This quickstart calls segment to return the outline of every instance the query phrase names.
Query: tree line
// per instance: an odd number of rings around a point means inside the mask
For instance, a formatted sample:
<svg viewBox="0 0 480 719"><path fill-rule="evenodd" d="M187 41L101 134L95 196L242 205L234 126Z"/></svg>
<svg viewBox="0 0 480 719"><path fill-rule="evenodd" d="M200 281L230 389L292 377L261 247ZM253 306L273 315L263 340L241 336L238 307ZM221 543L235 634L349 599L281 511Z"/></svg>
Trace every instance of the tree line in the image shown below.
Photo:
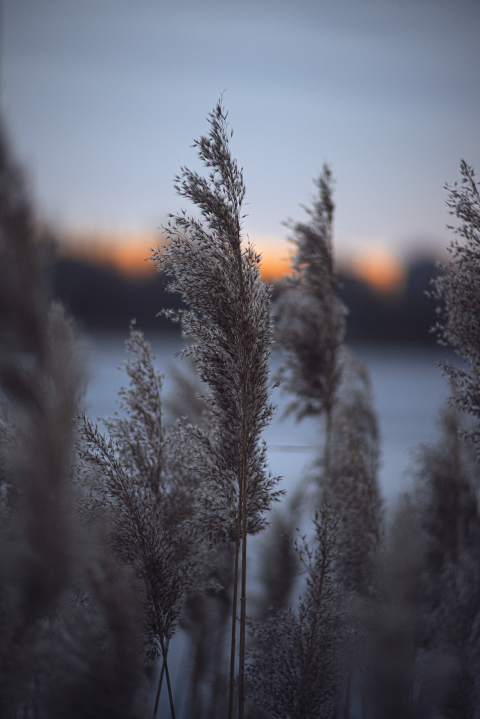
<svg viewBox="0 0 480 719"><path fill-rule="evenodd" d="M104 267L71 257L56 256L52 246L52 262L50 272L52 293L68 310L86 330L113 329L123 332L133 317L144 330L162 332L178 332L166 318L157 316L157 307L181 308L181 301L178 295L165 292L167 279L163 273L137 279L129 277L112 268ZM340 268L337 273L337 293L349 310L346 337L347 342L364 341L421 344L435 344L436 338L429 331L435 321L435 306L426 296L431 280L438 274L439 269L434 259L425 258L413 261L407 266L404 287L395 293L379 292L360 279L346 273ZM275 282L272 299L276 299L282 293L283 283Z"/></svg>

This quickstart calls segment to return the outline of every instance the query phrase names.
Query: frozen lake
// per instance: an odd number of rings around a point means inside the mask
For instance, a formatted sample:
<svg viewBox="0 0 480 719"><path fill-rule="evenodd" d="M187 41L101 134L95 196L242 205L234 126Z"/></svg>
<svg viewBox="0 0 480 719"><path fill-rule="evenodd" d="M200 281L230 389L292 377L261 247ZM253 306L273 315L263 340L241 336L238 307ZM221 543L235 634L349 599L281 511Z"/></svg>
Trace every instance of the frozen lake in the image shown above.
<svg viewBox="0 0 480 719"><path fill-rule="evenodd" d="M405 347L374 345L355 345L354 352L367 366L371 377L375 407L378 414L381 440L381 460L380 483L384 497L389 502L409 484L408 472L412 449L435 438L438 411L448 394L447 383L437 365L438 361L447 356L451 359L453 355L441 347ZM282 486L288 492L301 478L318 451L322 435L318 421L308 418L297 424L292 417L281 421L282 410L288 400L277 388L272 397L278 407L274 420L264 433L269 449L269 463L272 473L283 477ZM111 416L116 408L116 392L126 381L126 376L120 368L126 358L124 342L128 332L124 334L114 333L93 334L85 338L89 358L88 365L90 379L86 399L88 415L93 419ZM165 393L171 386L168 376L170 366L182 361L173 357L182 346L182 339L176 335L147 335L157 359L157 366L165 376ZM278 362L278 357L274 355L272 362L274 369Z"/></svg>

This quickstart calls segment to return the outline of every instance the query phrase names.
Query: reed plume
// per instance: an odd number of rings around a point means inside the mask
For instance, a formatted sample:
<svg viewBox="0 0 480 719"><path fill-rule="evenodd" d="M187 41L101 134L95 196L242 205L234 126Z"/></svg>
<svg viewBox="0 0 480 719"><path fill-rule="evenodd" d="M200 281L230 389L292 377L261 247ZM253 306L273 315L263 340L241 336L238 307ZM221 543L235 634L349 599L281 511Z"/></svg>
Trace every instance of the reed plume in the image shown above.
<svg viewBox="0 0 480 719"><path fill-rule="evenodd" d="M424 587L423 608L425 619L423 646L427 656L425 663L433 669L425 680L432 699L441 715L449 718L474 716L479 698L478 676L480 653L478 649L480 610L480 512L478 502L479 472L472 445L462 434L469 427L455 406L442 410L440 422L440 436L436 442L421 448L417 460L414 495L417 512L424 536Z"/></svg>
<svg viewBox="0 0 480 719"><path fill-rule="evenodd" d="M377 719L388 717L395 719L419 719L430 715L421 684L421 645L424 627L424 617L422 604L424 588L423 581L424 542L414 503L405 495L399 500L386 536L379 562L380 578L377 599L369 606L369 635L364 639L362 663L364 715Z"/></svg>
<svg viewBox="0 0 480 719"><path fill-rule="evenodd" d="M288 223L292 233L291 241L297 246L292 262L293 274L287 279L283 293L276 306L278 318L276 338L285 351L286 358L279 374L279 378L285 390L296 396L287 406L287 412L295 412L298 421L306 416L326 415L325 472L329 472L329 456L332 413L342 372L341 348L344 337L346 309L336 294L336 279L333 252L333 220L334 216L333 181L330 168L325 164L322 172L315 182L318 192L310 207L305 209L310 218L308 223Z"/></svg>
<svg viewBox="0 0 480 719"><path fill-rule="evenodd" d="M342 656L334 660L342 664L341 678L344 686L337 686L336 709L330 711L347 715L350 710L350 690L358 672L359 650L368 633L363 614L366 600L377 592L377 556L381 539L381 503L377 477L379 458L378 432L367 372L344 345L346 309L338 297L333 252L333 183L330 170L326 165L316 183L318 191L311 208L305 208L310 218L307 223L290 224L296 249L293 259L293 275L287 281L277 307L279 320L276 336L287 356L279 375L285 390L295 395L286 412L295 412L297 420L310 416L325 416L325 439L313 474L320 492L319 506L329 505L329 512L337 519L335 576L344 593L342 601L335 609L343 612L343 626L349 637L348 646L342 645Z"/></svg>
<svg viewBox="0 0 480 719"><path fill-rule="evenodd" d="M290 224L297 249L292 262L294 271L277 305L279 320L276 337L286 353L286 359L280 373L285 390L295 396L288 406L288 411L296 411L297 421L308 415L319 416L325 413L326 423L320 483L324 499L338 515L340 521L341 549L338 555L343 558L345 572L344 581L350 590L372 580L373 556L380 537L380 497L377 479L379 456L378 431L367 371L343 345L347 310L338 297L333 254L333 183L330 169L326 165L316 182L318 193L311 208L305 208L311 219L308 223ZM365 562L371 566L368 572Z"/></svg>
<svg viewBox="0 0 480 719"><path fill-rule="evenodd" d="M343 604L335 572L336 534L338 524L325 504L314 519L315 536L313 546L309 546L304 539L297 547L298 556L304 567L306 575L306 589L296 608L282 609L262 623L252 624L251 631L258 643L251 651L248 666L249 692L252 699L272 716L278 719L312 719L320 717L336 717L337 697L341 685L343 649L347 638L347 630L342 621Z"/></svg>
<svg viewBox="0 0 480 719"><path fill-rule="evenodd" d="M380 559L377 596L372 602L366 669L365 701L373 717L408 717L441 716L450 719L475 716L479 693L477 679L479 662L478 641L480 581L479 564L480 518L477 498L478 472L473 446L465 436L465 423L457 408L450 406L442 411L438 441L418 449L414 471L414 485L410 495L402 497L386 535Z"/></svg>
<svg viewBox="0 0 480 719"><path fill-rule="evenodd" d="M375 593L375 582L377 555L380 546L382 531L382 504L378 482L379 442L377 419L373 407L369 378L365 367L344 350L343 374L332 416L330 473L322 478L323 497L339 520L337 569L344 589L351 594L366 597Z"/></svg>
<svg viewBox="0 0 480 719"><path fill-rule="evenodd" d="M296 527L299 523L301 502L303 497L300 492L296 492L286 506L275 511L261 548L258 578L260 589L255 604L255 616L258 621L262 621L278 612L287 608L293 599L293 592L300 570L300 565L297 553L294 546L294 539L296 535Z"/></svg>
<svg viewBox="0 0 480 719"><path fill-rule="evenodd" d="M93 423L83 418L80 454L85 465L90 488L88 506L92 513L104 516L109 526L112 545L125 564L133 569L143 601L145 614L145 652L149 661L154 661L160 653L163 659L172 715L174 715L173 697L167 659L167 644L174 633L187 588L199 577L194 565L204 547L195 525L195 501L196 477L185 469L175 447L162 422L161 376L155 368L150 345L133 325L126 345L134 357L124 365L131 384L120 391L120 405L126 416L112 418L104 421L110 436L104 436Z"/></svg>
<svg viewBox="0 0 480 719"><path fill-rule="evenodd" d="M34 684L39 672L36 663L45 634L45 622L57 609L69 582L70 564L73 551L69 526L69 480L73 456L74 414L81 386L81 373L74 350L71 325L60 306L50 306L45 264L49 250L49 240L37 219L27 190L24 175L11 157L2 127L0 134L0 400L3 431L0 437L0 500L2 517L0 559L1 588L0 597L0 714L7 716L18 707L27 714L34 702Z"/></svg>
<svg viewBox="0 0 480 719"><path fill-rule="evenodd" d="M126 620L132 606L123 599L122 613L115 599L121 600L108 560L103 562L103 576L110 572L109 581L95 581L98 591L94 591L93 568L99 566L100 547L91 541L88 553L82 527L73 510L75 491L72 485L75 458L76 414L84 383L82 365L72 323L58 303L51 304L48 283L48 262L53 242L38 221L26 188L24 175L12 159L2 130L0 134L0 418L0 517L0 712L1 716L47 717L115 716L119 719L139 719L141 708L139 699L143 678L135 650L134 623ZM79 597L93 596L89 611ZM102 622L94 620L95 612L104 618Z"/></svg>
<svg viewBox="0 0 480 719"><path fill-rule="evenodd" d="M451 209L450 213L463 223L455 227L450 227L460 240L453 240L448 249L452 257L445 273L438 276L433 282L434 289L432 295L441 302L438 309L439 319L435 328L441 343L451 345L468 364L468 369L458 368L447 362L443 363L444 372L454 380L456 389L454 400L458 406L471 414L478 422L480 415L480 266L479 258L480 240L480 196L473 168L462 160L460 166L462 180L459 187L456 182L453 187L445 186L449 193L447 204ZM480 432L477 426L470 428L470 435L480 450Z"/></svg>
<svg viewBox="0 0 480 719"><path fill-rule="evenodd" d="M170 290L180 293L187 306L183 311L165 313L181 324L184 335L192 337L193 342L183 354L193 357L200 378L210 388L207 400L211 421L208 435L200 429L185 428L184 439L194 458L192 466L201 479L200 499L203 505L203 527L212 540L234 542L236 546L232 619L232 643L229 717L233 711L233 675L236 635L236 615L239 550L242 545L242 573L240 611L239 718L244 716L244 673L246 610L246 562L247 534L259 532L265 525L265 514L278 494L274 489L276 481L266 470L266 449L260 442L261 432L271 419L273 408L269 401L268 364L272 339L272 321L270 307L270 288L259 280L260 257L249 243L242 248L242 205L245 194L243 174L230 152L226 113L220 101L209 116L210 132L194 142L200 159L209 171L206 177L183 167L176 181L176 191L199 208L202 219L191 218L184 213L171 217L166 230L170 243L152 257L171 277Z"/></svg>

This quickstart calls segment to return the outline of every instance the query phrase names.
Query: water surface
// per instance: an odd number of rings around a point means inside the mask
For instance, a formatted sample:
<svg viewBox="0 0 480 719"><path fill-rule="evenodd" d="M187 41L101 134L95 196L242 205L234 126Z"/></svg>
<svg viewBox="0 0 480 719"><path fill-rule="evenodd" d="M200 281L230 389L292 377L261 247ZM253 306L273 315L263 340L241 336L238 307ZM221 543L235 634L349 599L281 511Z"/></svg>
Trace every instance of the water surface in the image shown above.
<svg viewBox="0 0 480 719"><path fill-rule="evenodd" d="M355 345L353 351L367 366L371 378L375 408L378 414L381 439L381 456L380 485L385 499L389 502L408 486L412 451L421 444L432 441L436 435L436 420L439 410L448 394L448 386L437 363L446 356L451 359L452 354L441 347L407 347L406 346L377 345ZM282 486L288 491L292 489L307 470L321 448L322 428L319 420L308 418L297 424L292 417L281 419L288 397L277 388L271 397L278 406L273 422L265 431L271 473L283 476ZM117 409L117 391L126 381L126 376L121 367L126 358L124 343L127 333L90 334L85 340L89 357L88 365L90 378L86 397L87 413L93 419L111 416ZM165 393L171 392L172 384L169 378L169 368L183 360L174 356L183 346L181 337L174 335L152 335L148 337L156 357L156 364L165 377ZM278 366L280 358L275 354L272 359L272 369Z"/></svg>

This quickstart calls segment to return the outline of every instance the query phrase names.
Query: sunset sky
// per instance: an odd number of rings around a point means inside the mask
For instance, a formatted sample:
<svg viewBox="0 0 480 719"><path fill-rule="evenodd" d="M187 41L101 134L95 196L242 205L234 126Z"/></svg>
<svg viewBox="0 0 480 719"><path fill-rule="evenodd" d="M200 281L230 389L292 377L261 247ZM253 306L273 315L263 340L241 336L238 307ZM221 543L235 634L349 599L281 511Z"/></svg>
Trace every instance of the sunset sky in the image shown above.
<svg viewBox="0 0 480 719"><path fill-rule="evenodd" d="M439 251L449 242L444 184L456 181L460 157L480 169L480 2L474 0L198 0L1 0L1 91L4 116L16 152L30 172L33 191L44 217L70 235L81 236L103 238L104 246L126 264L149 249L167 215L186 205L174 193L172 180L182 164L198 168L191 140L207 130L206 116L222 92L234 133L232 148L244 170L247 189L245 232L263 253L273 275L289 264L284 220L304 217L299 205L308 203L323 161L330 163L336 178L336 244L339 260L381 284L387 276L398 277L405 257Z"/></svg>
<svg viewBox="0 0 480 719"><path fill-rule="evenodd" d="M71 257L113 268L136 279L147 277L156 271L155 264L150 261L150 250L162 245L165 241L161 233L131 232L104 232L84 230L67 234L58 248L60 256ZM340 258L340 269L351 273L364 280L375 289L382 292L395 292L402 289L406 265L399 256L392 253L385 246L362 242L350 258ZM290 249L275 237L266 237L258 236L255 244L262 249L262 277L265 281L274 282L290 272Z"/></svg>

